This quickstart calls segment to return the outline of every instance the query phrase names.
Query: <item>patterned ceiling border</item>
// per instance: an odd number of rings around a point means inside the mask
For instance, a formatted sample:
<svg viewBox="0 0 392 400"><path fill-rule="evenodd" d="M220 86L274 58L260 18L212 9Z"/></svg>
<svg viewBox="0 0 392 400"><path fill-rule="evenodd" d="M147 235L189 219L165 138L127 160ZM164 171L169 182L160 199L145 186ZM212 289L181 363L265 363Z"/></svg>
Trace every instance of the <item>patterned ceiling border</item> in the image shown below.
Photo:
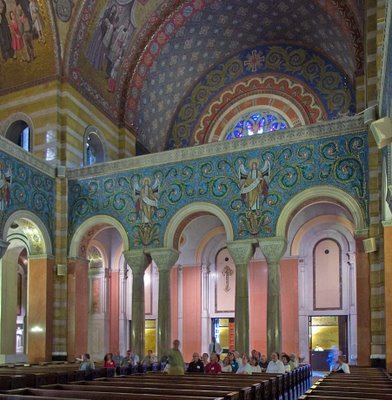
<svg viewBox="0 0 392 400"><path fill-rule="evenodd" d="M272 105L276 108L274 103L282 103L279 99L279 97L287 99L288 103L280 106L288 109L290 102L299 111L304 120L303 126L326 119L326 113L324 108L315 95L299 82L293 81L285 77L268 76L251 77L239 83L230 86L210 103L207 111L205 111L199 120L195 125L195 130L192 136L192 144L202 144L208 142L217 141L212 139L212 135L216 138L220 137L222 130L229 121L237 114L242 112L248 107L254 107L267 108ZM267 99L268 95L278 95L277 101L273 98ZM251 96L255 98L245 101Z"/></svg>

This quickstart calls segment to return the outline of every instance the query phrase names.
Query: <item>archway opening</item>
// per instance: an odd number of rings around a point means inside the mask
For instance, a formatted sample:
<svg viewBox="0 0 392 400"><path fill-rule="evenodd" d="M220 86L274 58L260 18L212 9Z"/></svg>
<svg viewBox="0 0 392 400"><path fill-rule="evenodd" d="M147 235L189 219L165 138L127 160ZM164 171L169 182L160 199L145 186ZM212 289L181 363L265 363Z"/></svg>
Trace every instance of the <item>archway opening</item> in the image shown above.
<svg viewBox="0 0 392 400"><path fill-rule="evenodd" d="M5 137L14 143L22 148L27 151L31 151L31 140L30 136L31 134L31 130L29 126L24 120L19 120L12 123L8 128L6 132Z"/></svg>

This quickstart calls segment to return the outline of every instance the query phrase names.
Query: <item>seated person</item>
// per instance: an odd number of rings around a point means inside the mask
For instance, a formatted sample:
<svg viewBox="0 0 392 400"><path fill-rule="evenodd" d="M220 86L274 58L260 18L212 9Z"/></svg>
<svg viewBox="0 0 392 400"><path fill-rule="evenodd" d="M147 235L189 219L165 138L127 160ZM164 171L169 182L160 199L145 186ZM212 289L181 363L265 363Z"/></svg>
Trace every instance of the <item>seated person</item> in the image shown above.
<svg viewBox="0 0 392 400"><path fill-rule="evenodd" d="M95 365L93 361L90 359L90 355L89 353L85 353L82 357L82 361L79 369L88 372L95 369Z"/></svg>
<svg viewBox="0 0 392 400"><path fill-rule="evenodd" d="M209 357L208 353L203 353L202 356L202 360L204 367L209 363Z"/></svg>
<svg viewBox="0 0 392 400"><path fill-rule="evenodd" d="M258 363L258 359L254 357L252 357L250 361L250 364L252 369L252 373L261 373L262 371L260 365Z"/></svg>
<svg viewBox="0 0 392 400"><path fill-rule="evenodd" d="M261 368L262 372L265 372L268 366L268 360L266 355L264 354L262 354L260 358L259 365Z"/></svg>
<svg viewBox="0 0 392 400"><path fill-rule="evenodd" d="M103 367L106 368L116 368L116 365L113 359L113 353L107 353L104 357L104 363Z"/></svg>
<svg viewBox="0 0 392 400"><path fill-rule="evenodd" d="M222 370L222 372L232 372L232 368L230 363L230 359L229 356L226 356L223 361Z"/></svg>
<svg viewBox="0 0 392 400"><path fill-rule="evenodd" d="M279 358L279 353L275 352L274 351L271 355L271 360L268 365L266 372L269 373L285 373L285 367L283 363Z"/></svg>
<svg viewBox="0 0 392 400"><path fill-rule="evenodd" d="M152 350L148 350L148 354L144 357L141 363L144 370L152 370L153 363L156 362L155 356L153 354Z"/></svg>
<svg viewBox="0 0 392 400"><path fill-rule="evenodd" d="M239 366L239 365L235 357L234 352L230 352L229 351L228 356L230 360L230 364L232 369L232 372L236 372L238 370Z"/></svg>
<svg viewBox="0 0 392 400"><path fill-rule="evenodd" d="M189 364L187 370L187 372L198 372L203 373L204 371L204 365L201 359L200 358L199 353L194 352L193 355L192 361Z"/></svg>
<svg viewBox="0 0 392 400"><path fill-rule="evenodd" d="M211 353L210 358L210 362L206 365L205 369L205 373L210 374L217 374L222 372L221 366L218 361L218 358L216 353Z"/></svg>
<svg viewBox="0 0 392 400"><path fill-rule="evenodd" d="M283 354L281 357L283 363L285 367L285 371L288 372L290 372L291 371L290 358L287 354Z"/></svg>
<svg viewBox="0 0 392 400"><path fill-rule="evenodd" d="M245 353L243 353L242 358L242 362L237 371L236 370L236 374L252 374L252 368L250 364L249 363L249 358L247 354Z"/></svg>
<svg viewBox="0 0 392 400"><path fill-rule="evenodd" d="M337 360L332 369L333 372L341 373L345 373L350 374L349 364L345 363L344 357L343 355L339 355Z"/></svg>

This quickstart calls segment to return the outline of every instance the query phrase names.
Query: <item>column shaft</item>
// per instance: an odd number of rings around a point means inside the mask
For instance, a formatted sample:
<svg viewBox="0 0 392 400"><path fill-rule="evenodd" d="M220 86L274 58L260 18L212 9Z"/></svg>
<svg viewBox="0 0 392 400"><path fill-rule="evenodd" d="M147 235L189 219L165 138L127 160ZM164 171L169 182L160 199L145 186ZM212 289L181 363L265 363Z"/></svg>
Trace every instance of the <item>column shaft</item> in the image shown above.
<svg viewBox="0 0 392 400"><path fill-rule="evenodd" d="M281 322L282 318L281 311L280 284L280 269L279 262L285 251L287 243L284 238L276 237L271 238L259 239L259 246L267 261L268 265L268 282L267 305L267 351L269 355L273 352L281 352L282 348L282 326Z"/></svg>
<svg viewBox="0 0 392 400"><path fill-rule="evenodd" d="M171 317L170 274L171 269L178 259L179 253L176 249L162 248L160 249L155 249L150 251L151 256L157 266L159 273L159 286L158 309L157 344L159 357L167 353L170 348L171 340Z"/></svg>
<svg viewBox="0 0 392 400"><path fill-rule="evenodd" d="M124 252L124 256L128 264L132 270L132 275L133 279L132 284L132 312L131 335L131 344L133 351L141 357L145 354L145 312L144 289L144 274L146 269L149 264L149 260L143 250L133 250Z"/></svg>
<svg viewBox="0 0 392 400"><path fill-rule="evenodd" d="M227 247L230 254L233 259L236 266L236 281L235 304L235 349L241 353L249 353L249 296L248 273L248 268L249 262L254 253L253 240L244 240L242 241L227 242Z"/></svg>

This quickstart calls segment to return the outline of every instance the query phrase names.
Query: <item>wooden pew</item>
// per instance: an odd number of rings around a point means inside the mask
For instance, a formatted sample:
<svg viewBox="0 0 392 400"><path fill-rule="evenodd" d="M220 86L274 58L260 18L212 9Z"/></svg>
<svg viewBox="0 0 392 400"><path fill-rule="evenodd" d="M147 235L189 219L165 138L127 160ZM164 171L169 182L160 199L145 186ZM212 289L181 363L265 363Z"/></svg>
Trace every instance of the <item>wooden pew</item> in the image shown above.
<svg viewBox="0 0 392 400"><path fill-rule="evenodd" d="M52 389L37 389L29 388L27 389L18 389L10 391L4 395L18 395L20 399L25 398L21 396L33 396L38 397L42 396L51 397L57 399L66 398L77 399L108 400L108 392L90 391L66 390L58 389L60 390ZM224 398L216 397L200 397L195 395L189 396L176 395L172 396L161 394L150 394L146 393L142 394L138 394L123 392L111 391L109 396L110 400L225 400Z"/></svg>
<svg viewBox="0 0 392 400"><path fill-rule="evenodd" d="M239 400L239 391L229 392L226 390L218 390L214 387L212 387L205 389L196 388L186 389L180 386L176 388L169 388L163 385L158 388L146 387L124 386L126 385L109 386L102 384L98 381L93 384L87 385L70 384L64 385L47 385L41 389L69 390L78 391L96 391L110 393L110 394L114 392L141 394L152 394L157 395L161 394L167 396L182 396L193 397L196 395L201 400L204 398L219 397L225 400Z"/></svg>

